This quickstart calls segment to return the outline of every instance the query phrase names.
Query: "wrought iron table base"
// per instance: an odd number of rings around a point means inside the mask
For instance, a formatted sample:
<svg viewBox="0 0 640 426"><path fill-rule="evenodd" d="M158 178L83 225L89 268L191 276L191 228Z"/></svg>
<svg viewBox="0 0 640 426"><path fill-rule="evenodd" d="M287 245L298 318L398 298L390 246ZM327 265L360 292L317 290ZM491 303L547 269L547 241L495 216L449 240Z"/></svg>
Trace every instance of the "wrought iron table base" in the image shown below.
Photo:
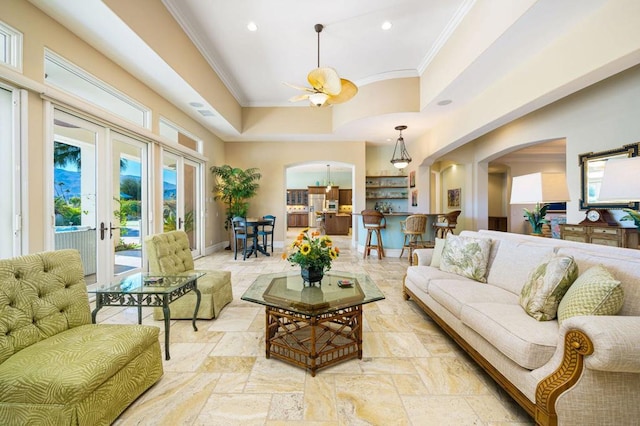
<svg viewBox="0 0 640 426"><path fill-rule="evenodd" d="M192 321L194 331L198 331L196 324L197 315L201 299L201 293L197 286L197 280L193 280L169 293L125 293L116 291L96 293L96 307L92 312L92 323L96 323L97 312L104 306L110 306L137 307L138 311L138 324L142 324L142 307L162 307L164 316L165 336L165 359L170 360L169 346L170 334L170 311L169 304L192 290L196 293L196 304Z"/></svg>

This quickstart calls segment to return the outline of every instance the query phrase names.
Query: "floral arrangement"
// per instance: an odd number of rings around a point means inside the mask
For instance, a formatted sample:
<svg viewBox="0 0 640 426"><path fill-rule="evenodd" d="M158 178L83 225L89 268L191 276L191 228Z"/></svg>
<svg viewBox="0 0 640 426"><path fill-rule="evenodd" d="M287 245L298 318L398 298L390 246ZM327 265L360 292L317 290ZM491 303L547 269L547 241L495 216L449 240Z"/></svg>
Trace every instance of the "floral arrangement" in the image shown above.
<svg viewBox="0 0 640 426"><path fill-rule="evenodd" d="M309 228L305 228L297 237L290 246L291 251L284 252L282 258L287 260L293 265L300 265L301 268L313 268L320 269L324 272L331 269L331 262L339 256L339 249L333 246L331 238L327 236L320 236L319 231L314 231L309 235Z"/></svg>
<svg viewBox="0 0 640 426"><path fill-rule="evenodd" d="M546 213L549 206L548 204L543 204L537 203L535 209L531 210L524 208L524 217L528 220L532 227L532 234L541 235L542 233L542 228L543 224L548 224L549 220L545 219Z"/></svg>

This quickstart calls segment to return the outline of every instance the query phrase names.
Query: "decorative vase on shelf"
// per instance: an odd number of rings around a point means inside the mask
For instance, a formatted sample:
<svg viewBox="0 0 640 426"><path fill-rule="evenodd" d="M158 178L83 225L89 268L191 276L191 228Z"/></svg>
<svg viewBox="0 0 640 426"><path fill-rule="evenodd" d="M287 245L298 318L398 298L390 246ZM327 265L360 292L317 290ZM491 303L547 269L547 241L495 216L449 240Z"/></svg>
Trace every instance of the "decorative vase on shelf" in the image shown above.
<svg viewBox="0 0 640 426"><path fill-rule="evenodd" d="M312 285L316 283L320 283L324 275L323 267L310 267L306 268L302 267L301 270L301 276L305 284Z"/></svg>

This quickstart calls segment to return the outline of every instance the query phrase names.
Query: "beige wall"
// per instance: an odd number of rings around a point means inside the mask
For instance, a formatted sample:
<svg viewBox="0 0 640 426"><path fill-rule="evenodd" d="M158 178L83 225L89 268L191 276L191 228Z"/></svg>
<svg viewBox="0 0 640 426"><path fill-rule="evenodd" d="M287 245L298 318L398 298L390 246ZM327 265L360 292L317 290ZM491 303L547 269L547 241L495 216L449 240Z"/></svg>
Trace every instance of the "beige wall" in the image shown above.
<svg viewBox="0 0 640 426"><path fill-rule="evenodd" d="M562 138L566 138L566 164L541 163L536 161L508 164L510 177L538 171L566 171L571 200L567 205L567 223L576 223L584 219L584 212L579 211L580 185L580 169L578 163L578 154L593 151L602 151L620 147L627 144L640 142L640 65L627 70L521 118L503 126L473 141L473 150L475 171L469 171L471 180L488 180L488 173L483 174L481 165L514 150L534 143ZM473 218L476 223L470 223L471 227L483 228L483 217L488 215L488 209L476 208L487 203L487 193L477 192L474 196L474 206L477 210ZM521 220L521 210L519 206L517 211L512 209L507 216L512 224L517 223ZM514 225L512 231L519 232L519 227ZM455 157L456 150L446 156ZM442 186L446 188L449 184L445 181Z"/></svg>
<svg viewBox="0 0 640 426"><path fill-rule="evenodd" d="M322 162L335 161L354 165L354 180L353 195L355 204L352 210L359 211L365 208L365 193L364 189L365 175L365 142L326 142L306 143L284 142L254 142L252 143L225 143L227 164L244 169L251 167L258 168L263 177L259 180L260 187L257 196L250 201L249 216L261 216L267 214L274 214L277 218L274 241L279 242L285 242L286 222L286 167L298 165L308 162ZM221 204L217 213L219 222L224 221L224 208Z"/></svg>
<svg viewBox="0 0 640 426"><path fill-rule="evenodd" d="M28 100L27 128L28 134L28 163L27 178L29 183L28 194L28 252L34 252L47 249L45 236L49 223L43 212L47 210L44 205L45 193L52 184L43 173L47 159L44 155L46 143L44 131L44 102L39 94L44 82L44 51L45 47L60 55L151 109L153 118L152 132L158 134L159 116L165 117L204 141L204 154L211 161L219 162L224 161L224 145L218 138L137 79L26 1L20 0L2 0L0 7L2 11L2 20L24 34L24 48L23 76L27 78L14 79L14 73L0 67L0 80L19 88L25 88L29 91ZM210 245L227 239L223 229L217 225L209 213L205 225L206 232L205 245ZM207 194L212 192L212 179L207 175ZM161 199L156 202L156 211L161 211ZM207 203L207 207L211 208L211 203Z"/></svg>

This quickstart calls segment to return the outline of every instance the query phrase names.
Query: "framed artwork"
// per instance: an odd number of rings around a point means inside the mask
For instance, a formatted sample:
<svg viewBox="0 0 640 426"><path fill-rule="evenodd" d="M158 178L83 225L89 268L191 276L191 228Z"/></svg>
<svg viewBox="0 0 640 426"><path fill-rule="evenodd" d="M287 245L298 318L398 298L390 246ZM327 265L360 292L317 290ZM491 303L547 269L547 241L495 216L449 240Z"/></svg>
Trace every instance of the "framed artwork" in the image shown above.
<svg viewBox="0 0 640 426"><path fill-rule="evenodd" d="M410 188L416 187L415 186L415 171L411 171L409 174L409 184Z"/></svg>
<svg viewBox="0 0 640 426"><path fill-rule="evenodd" d="M450 208L459 208L460 206L460 196L461 188L457 188L455 189L451 189L447 191L447 206Z"/></svg>
<svg viewBox="0 0 640 426"><path fill-rule="evenodd" d="M418 190L413 190L411 194L411 205L412 207L416 207L418 204L417 199L418 201Z"/></svg>

